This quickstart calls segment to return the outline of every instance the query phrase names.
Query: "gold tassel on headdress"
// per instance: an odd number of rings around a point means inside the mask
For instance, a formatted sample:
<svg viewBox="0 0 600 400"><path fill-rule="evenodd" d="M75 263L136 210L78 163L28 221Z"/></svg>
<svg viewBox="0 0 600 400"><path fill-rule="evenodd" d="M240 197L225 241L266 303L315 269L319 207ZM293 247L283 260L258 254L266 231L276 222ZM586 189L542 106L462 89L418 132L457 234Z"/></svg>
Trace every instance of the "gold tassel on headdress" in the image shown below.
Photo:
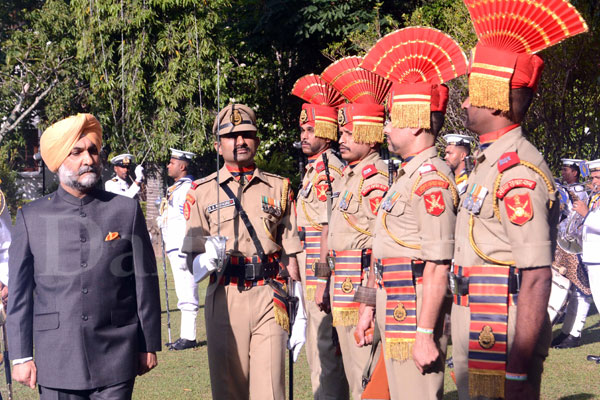
<svg viewBox="0 0 600 400"><path fill-rule="evenodd" d="M358 309L354 308L335 308L332 310L333 322L333 327L342 326L353 326L357 325L358 321L359 314Z"/></svg>
<svg viewBox="0 0 600 400"><path fill-rule="evenodd" d="M505 372L504 370L495 371L485 370L477 370L469 369L469 397L474 398L481 396L488 398L504 398Z"/></svg>
<svg viewBox="0 0 600 400"><path fill-rule="evenodd" d="M471 73L469 80L469 96L470 104L477 107L485 107L495 110L510 111L510 106L509 100L510 92L510 79L479 73Z"/></svg>
<svg viewBox="0 0 600 400"><path fill-rule="evenodd" d="M382 124L374 123L361 123L353 122L353 138L356 143L381 143L384 141L383 126Z"/></svg>
<svg viewBox="0 0 600 400"><path fill-rule="evenodd" d="M391 338L386 338L385 355L385 359L391 359L400 361L404 361L412 357L412 350L415 340L413 339Z"/></svg>
<svg viewBox="0 0 600 400"><path fill-rule="evenodd" d="M431 106L429 102L395 102L392 107L391 118L393 127L398 128L417 128L430 129L430 110Z"/></svg>
<svg viewBox="0 0 600 400"><path fill-rule="evenodd" d="M315 136L320 138L329 139L333 141L337 141L338 137L338 128L336 122L332 123L315 121Z"/></svg>

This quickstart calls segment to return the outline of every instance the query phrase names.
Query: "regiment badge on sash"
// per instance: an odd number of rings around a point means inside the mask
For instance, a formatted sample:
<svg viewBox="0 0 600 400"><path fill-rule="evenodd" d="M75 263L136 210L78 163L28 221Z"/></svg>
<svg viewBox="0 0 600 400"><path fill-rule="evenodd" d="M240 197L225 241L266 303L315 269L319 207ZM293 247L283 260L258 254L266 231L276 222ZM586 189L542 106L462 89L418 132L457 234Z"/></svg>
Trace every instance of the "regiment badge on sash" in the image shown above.
<svg viewBox="0 0 600 400"><path fill-rule="evenodd" d="M191 207L189 203L187 202L184 203L183 211L183 215L186 220L189 220L191 212Z"/></svg>
<svg viewBox="0 0 600 400"><path fill-rule="evenodd" d="M517 194L513 196L506 197L504 203L509 219L513 224L521 226L533 218L533 211L532 207L531 200L529 193L521 194L522 195Z"/></svg>

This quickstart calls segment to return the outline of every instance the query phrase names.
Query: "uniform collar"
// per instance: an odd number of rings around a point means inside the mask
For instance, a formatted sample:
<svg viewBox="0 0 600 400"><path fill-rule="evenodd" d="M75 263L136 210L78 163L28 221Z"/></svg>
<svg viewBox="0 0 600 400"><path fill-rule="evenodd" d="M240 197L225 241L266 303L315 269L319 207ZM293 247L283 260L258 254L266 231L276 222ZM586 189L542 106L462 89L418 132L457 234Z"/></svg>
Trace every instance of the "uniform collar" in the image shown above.
<svg viewBox="0 0 600 400"><path fill-rule="evenodd" d="M400 175L408 174L408 176L412 176L425 161L434 157L437 155L437 150L435 146L432 146L425 149L418 153L403 167L402 167L401 171L404 171Z"/></svg>
<svg viewBox="0 0 600 400"><path fill-rule="evenodd" d="M356 173L361 173L363 168L368 165L376 162L380 157L378 152L373 152L360 161L352 168L347 165L344 169L343 173L348 176L352 176Z"/></svg>
<svg viewBox="0 0 600 400"><path fill-rule="evenodd" d="M329 147L328 147L317 155L308 158L308 161L306 166L305 167L305 171L309 171L316 168L316 167L322 159L322 156L325 152L329 158L327 159L331 158L332 152L331 148Z"/></svg>
<svg viewBox="0 0 600 400"><path fill-rule="evenodd" d="M488 147L476 156L477 164L479 164L486 160L492 165L498 161L500 157L510 149L514 145L515 141L523 137L521 125L517 127L507 132L500 137Z"/></svg>
<svg viewBox="0 0 600 400"><path fill-rule="evenodd" d="M69 193L59 184L57 192L56 192L58 197L68 203L79 206L87 205L95 199L97 194L97 189L93 188L87 195L82 198L75 197Z"/></svg>
<svg viewBox="0 0 600 400"><path fill-rule="evenodd" d="M255 179L259 179L268 185L271 186L271 185L266 176L264 172L260 168L256 167L253 174L252 179L247 183L249 184L244 185L244 189L250 186ZM225 165L219 170L220 178L220 183L225 183L231 180L237 181L230 172Z"/></svg>

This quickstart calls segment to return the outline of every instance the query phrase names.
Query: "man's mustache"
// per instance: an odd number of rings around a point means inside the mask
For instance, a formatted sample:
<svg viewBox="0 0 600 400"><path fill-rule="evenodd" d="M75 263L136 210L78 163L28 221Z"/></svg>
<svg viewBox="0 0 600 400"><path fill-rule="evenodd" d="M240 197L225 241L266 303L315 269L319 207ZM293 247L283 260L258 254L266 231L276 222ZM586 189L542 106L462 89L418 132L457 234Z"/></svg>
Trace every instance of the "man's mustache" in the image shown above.
<svg viewBox="0 0 600 400"><path fill-rule="evenodd" d="M98 174L98 168L90 166L84 166L80 168L79 167L78 174L80 176L86 173L90 172Z"/></svg>

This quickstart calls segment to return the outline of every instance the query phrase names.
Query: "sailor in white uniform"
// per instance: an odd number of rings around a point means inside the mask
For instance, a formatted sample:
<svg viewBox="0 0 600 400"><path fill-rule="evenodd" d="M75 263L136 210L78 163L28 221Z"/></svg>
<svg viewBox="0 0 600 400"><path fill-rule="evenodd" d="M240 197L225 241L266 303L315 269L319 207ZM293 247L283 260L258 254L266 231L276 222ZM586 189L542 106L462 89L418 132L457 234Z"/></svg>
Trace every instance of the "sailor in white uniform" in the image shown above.
<svg viewBox="0 0 600 400"><path fill-rule="evenodd" d="M133 163L133 156L130 154L120 154L110 160L116 176L105 182L105 190L117 194L123 195L132 198L134 198L140 190L144 175L143 173L144 169L141 165L136 166L135 171L135 179L134 183L130 184L130 179L128 175L129 166Z"/></svg>
<svg viewBox="0 0 600 400"><path fill-rule="evenodd" d="M12 221L4 193L0 190L0 294L5 307L6 305L6 300L8 293L8 251L11 241L11 235Z"/></svg>
<svg viewBox="0 0 600 400"><path fill-rule="evenodd" d="M167 189L166 197L162 199L158 222L162 232L165 250L169 259L174 279L176 294L178 298L178 308L181 312L181 319L180 338L168 345L171 350L181 350L195 347L197 345L196 338L196 319L199 300L197 286L192 274L187 268L186 257L180 250L186 231L186 221L184 217L184 206L187 194L192 185L193 177L188 174L188 165L195 155L194 153L173 149L171 149L171 158L167 166L168 176L174 179L175 183Z"/></svg>
<svg viewBox="0 0 600 400"><path fill-rule="evenodd" d="M445 151L445 155L444 159L455 175L455 181L460 196L465 193L467 186L467 181L468 175L465 166L465 158L471 154L471 144L474 140L472 136L457 134L448 134L443 137L447 144Z"/></svg>

